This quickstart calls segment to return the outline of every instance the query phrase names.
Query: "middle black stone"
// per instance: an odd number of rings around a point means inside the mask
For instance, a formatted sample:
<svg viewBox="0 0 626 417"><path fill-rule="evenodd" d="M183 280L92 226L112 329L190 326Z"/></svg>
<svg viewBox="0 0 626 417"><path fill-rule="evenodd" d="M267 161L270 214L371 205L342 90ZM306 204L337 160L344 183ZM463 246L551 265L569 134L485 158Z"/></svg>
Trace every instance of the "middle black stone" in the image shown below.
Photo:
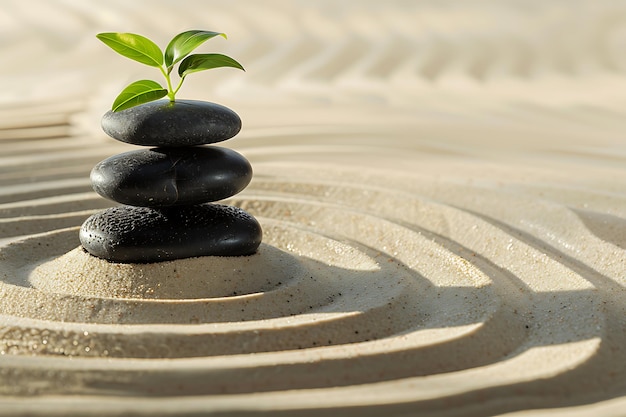
<svg viewBox="0 0 626 417"><path fill-rule="evenodd" d="M115 155L100 162L92 169L91 179L94 190L102 196L120 203L134 206L157 207L198 204L216 201L235 195L244 189L252 179L252 169L250 163L240 154L230 149L214 146L197 146L195 147L142 149Z"/></svg>

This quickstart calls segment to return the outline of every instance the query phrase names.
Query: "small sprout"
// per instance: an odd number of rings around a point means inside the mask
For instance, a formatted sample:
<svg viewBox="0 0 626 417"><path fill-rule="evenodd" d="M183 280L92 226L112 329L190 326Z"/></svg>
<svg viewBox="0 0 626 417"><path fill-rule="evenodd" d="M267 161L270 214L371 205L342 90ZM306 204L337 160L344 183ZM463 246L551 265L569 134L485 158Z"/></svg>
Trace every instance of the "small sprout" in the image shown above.
<svg viewBox="0 0 626 417"><path fill-rule="evenodd" d="M131 83L118 95L111 108L114 112L123 110L167 96L171 102L175 101L176 94L180 89L187 75L195 72L222 67L231 67L240 69L245 71L242 65L232 58L222 54L189 54L207 40L217 36L226 37L225 33L197 30L190 30L177 35L169 42L164 53L153 41L140 35L129 33L99 33L97 38L118 53L126 57L147 65L158 68L166 80L166 88L157 82L150 80L142 80ZM175 64L179 63L178 70L179 81L177 87L173 88L171 76Z"/></svg>

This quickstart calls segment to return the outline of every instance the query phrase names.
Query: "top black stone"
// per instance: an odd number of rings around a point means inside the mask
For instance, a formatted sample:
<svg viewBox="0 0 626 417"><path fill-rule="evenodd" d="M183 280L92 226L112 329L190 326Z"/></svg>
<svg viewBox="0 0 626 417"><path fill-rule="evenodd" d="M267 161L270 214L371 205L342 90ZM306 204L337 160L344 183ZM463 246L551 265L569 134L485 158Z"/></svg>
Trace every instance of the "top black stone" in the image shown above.
<svg viewBox="0 0 626 417"><path fill-rule="evenodd" d="M157 100L117 112L108 111L102 118L102 127L105 133L117 140L132 144L146 146L164 146L175 147L190 146L214 143L226 140L236 135L241 130L241 120L235 112L219 104L201 101L189 100L177 100L173 103L168 100Z"/></svg>

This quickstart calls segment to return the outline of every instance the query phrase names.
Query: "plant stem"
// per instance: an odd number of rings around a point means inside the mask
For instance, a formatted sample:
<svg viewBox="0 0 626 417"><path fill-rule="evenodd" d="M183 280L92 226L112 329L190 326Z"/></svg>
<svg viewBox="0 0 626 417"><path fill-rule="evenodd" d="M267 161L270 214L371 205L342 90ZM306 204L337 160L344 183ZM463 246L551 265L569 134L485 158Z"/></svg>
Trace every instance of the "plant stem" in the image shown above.
<svg viewBox="0 0 626 417"><path fill-rule="evenodd" d="M173 89L169 73L162 67L159 67L159 68L163 75L166 79L168 92L167 94L170 101L171 102L175 102L175 95L179 88L180 88L180 83L175 91ZM181 82L182 84L182 79Z"/></svg>
<svg viewBox="0 0 626 417"><path fill-rule="evenodd" d="M182 86L184 80L184 76L183 78L182 76L176 88L173 92L174 96L177 93Z"/></svg>

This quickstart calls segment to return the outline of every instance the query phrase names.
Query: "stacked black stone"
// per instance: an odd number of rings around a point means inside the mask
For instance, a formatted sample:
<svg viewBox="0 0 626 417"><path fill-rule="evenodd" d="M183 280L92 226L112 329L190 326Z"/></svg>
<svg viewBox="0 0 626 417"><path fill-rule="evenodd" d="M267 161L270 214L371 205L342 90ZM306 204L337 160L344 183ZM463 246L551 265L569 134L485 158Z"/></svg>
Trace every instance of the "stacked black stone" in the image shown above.
<svg viewBox="0 0 626 417"><path fill-rule="evenodd" d="M134 263L148 263L199 256L239 256L254 254L261 242L262 230L255 218L239 208L213 203L237 194L248 185L252 177L252 169L249 162L240 154L227 148L209 145L232 138L241 130L241 120L235 112L221 105L201 101L179 100L172 103L163 99L117 112L107 112L102 119L103 130L113 138L123 142L155 148L137 150L115 155L98 163L91 172L91 179L94 190L102 196L123 204L95 214L86 220L80 229L80 240L83 248L93 255L113 262Z"/></svg>

